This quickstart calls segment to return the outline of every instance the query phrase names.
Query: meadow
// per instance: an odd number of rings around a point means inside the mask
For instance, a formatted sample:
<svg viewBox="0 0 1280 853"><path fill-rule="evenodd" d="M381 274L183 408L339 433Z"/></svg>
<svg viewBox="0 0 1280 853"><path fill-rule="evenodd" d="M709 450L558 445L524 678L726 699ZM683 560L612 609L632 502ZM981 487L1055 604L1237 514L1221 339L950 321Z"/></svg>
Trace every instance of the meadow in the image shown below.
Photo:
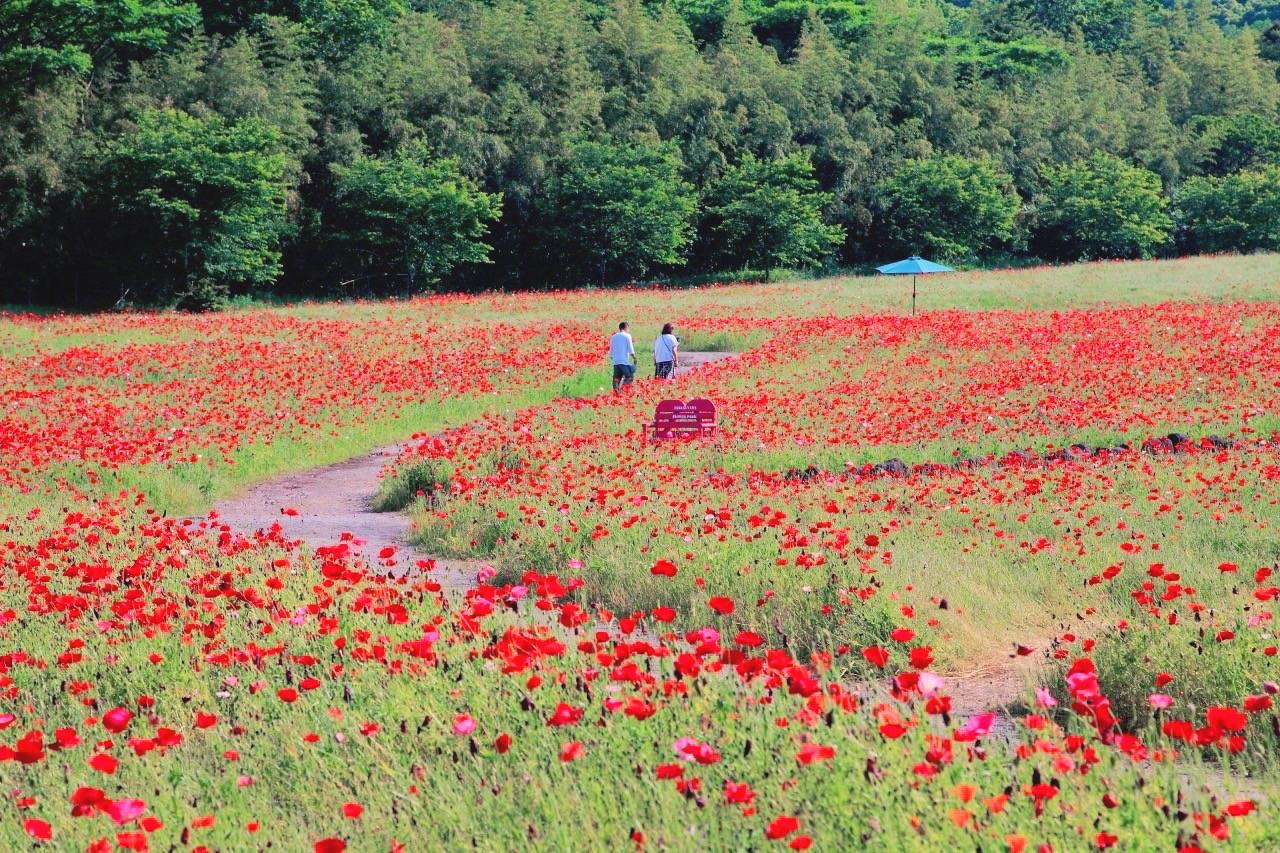
<svg viewBox="0 0 1280 853"><path fill-rule="evenodd" d="M1256 850L1280 848L1276 601L1280 594L1280 255L1254 255L964 274L921 280L921 315L910 317L908 281L850 278L693 288L431 297L407 301L253 308L206 316L148 314L0 316L0 777L8 792L0 838L6 848L113 850L725 849ZM336 460L416 435L383 476L380 505L412 514L418 552L485 562L465 588L441 582L429 561L395 578L354 556L350 540L307 548L274 530L234 530L205 514L214 501L263 478ZM662 321L676 321L685 348L739 353L665 386L642 381L626 394L610 395L601 343L620 318L631 320L641 350ZM660 398L712 398L723 424L714 440L645 443L639 427Z"/></svg>

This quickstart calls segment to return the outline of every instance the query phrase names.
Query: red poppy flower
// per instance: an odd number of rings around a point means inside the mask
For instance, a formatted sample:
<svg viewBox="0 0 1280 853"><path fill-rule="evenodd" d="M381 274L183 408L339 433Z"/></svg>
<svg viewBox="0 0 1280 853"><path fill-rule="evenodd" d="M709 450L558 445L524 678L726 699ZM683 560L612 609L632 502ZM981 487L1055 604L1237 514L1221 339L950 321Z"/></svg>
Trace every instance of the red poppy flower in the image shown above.
<svg viewBox="0 0 1280 853"><path fill-rule="evenodd" d="M734 612L735 606L733 599L725 596L713 596L708 601L709 607L718 614L727 615Z"/></svg>
<svg viewBox="0 0 1280 853"><path fill-rule="evenodd" d="M50 824L41 819L35 818L28 818L23 821L23 828L26 833L33 838L40 841L52 840L52 830Z"/></svg>
<svg viewBox="0 0 1280 853"><path fill-rule="evenodd" d="M880 646L870 646L862 649L861 652L862 657L870 663L879 668L884 668L887 664L889 660L889 652Z"/></svg>
<svg viewBox="0 0 1280 853"><path fill-rule="evenodd" d="M799 828L799 822L794 816L779 816L769 823L765 830L766 837L771 840L776 840L784 838L794 832Z"/></svg>
<svg viewBox="0 0 1280 853"><path fill-rule="evenodd" d="M114 733L119 733L124 731L128 727L133 715L130 711L122 707L116 707L103 714L102 721L102 725L108 731Z"/></svg>
<svg viewBox="0 0 1280 853"><path fill-rule="evenodd" d="M675 577L678 571L677 566L671 561L664 559L658 559L651 568L651 574L656 576L671 577Z"/></svg>

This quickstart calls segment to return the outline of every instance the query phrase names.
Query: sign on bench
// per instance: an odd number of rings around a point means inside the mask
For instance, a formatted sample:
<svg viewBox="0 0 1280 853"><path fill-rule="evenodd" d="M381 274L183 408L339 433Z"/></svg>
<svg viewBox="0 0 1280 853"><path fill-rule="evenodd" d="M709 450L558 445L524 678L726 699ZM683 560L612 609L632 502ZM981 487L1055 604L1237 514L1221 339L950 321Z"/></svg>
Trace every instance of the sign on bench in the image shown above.
<svg viewBox="0 0 1280 853"><path fill-rule="evenodd" d="M644 425L645 434L656 440L678 438L682 439L714 435L717 429L716 411L713 403L705 399L694 399L687 402L676 400L663 400L657 405L652 422Z"/></svg>

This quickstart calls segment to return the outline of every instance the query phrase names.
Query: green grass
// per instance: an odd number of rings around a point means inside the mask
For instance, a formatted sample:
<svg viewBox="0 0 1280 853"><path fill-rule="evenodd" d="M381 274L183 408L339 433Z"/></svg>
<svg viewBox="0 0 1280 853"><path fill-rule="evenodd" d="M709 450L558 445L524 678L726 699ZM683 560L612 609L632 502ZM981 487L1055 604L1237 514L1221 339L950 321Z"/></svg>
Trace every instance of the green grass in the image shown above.
<svg viewBox="0 0 1280 853"><path fill-rule="evenodd" d="M113 488L135 489L147 495L149 503L168 515L190 515L205 512L214 502L269 478L347 460L380 447L406 441L413 433L430 433L457 426L512 408L543 404L562 397L588 395L599 380L594 372L586 371L567 381L480 396L454 398L445 403L433 401L401 407L392 416L361 422L342 432L331 432L322 442L312 435L285 435L267 443L247 444L236 452L232 466L208 458L195 463L157 464L109 469L87 469L71 466L58 469L57 475L82 488L90 486L90 475Z"/></svg>
<svg viewBox="0 0 1280 853"><path fill-rule="evenodd" d="M630 320L638 345L649 343L664 321L682 325L690 317L722 318L783 315L802 316L880 312L910 314L910 281L897 276L839 276L684 287L641 287L610 290L586 290L552 295L482 294L454 304L443 298L401 302L309 303L276 309L301 318L347 317L354 320L386 315L389 311L412 312L429 304L437 321L548 323L573 317L597 326L605 336L622 319ZM1112 262L965 272L920 278L918 310L1064 309L1104 305L1128 305L1178 301L1214 302L1271 300L1280 281L1280 255L1271 252L1240 256L1207 256L1155 261Z"/></svg>

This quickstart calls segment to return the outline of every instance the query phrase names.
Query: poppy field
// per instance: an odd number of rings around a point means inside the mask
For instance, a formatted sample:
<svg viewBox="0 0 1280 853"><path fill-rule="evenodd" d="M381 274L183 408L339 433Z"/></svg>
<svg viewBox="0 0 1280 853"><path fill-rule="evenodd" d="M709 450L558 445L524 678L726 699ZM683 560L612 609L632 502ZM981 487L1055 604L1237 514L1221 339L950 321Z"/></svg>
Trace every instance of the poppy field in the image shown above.
<svg viewBox="0 0 1280 853"><path fill-rule="evenodd" d="M1280 257L1256 256L957 276L925 291L920 317L904 315L902 283L853 279L671 290L434 297L404 302L242 310L222 315L0 316L0 774L6 795L0 837L5 849L138 850L730 849L1259 850L1280 848L1280 661L1276 623L1280 580ZM208 513L214 501L264 477L334 461L414 435L382 475L381 505L412 516L418 561L362 553L350 534L318 547L288 540L279 528L234 529ZM641 380L626 394L608 394L602 342L618 319L630 319L640 346L661 321L676 321L686 349L737 352L664 386ZM646 443L640 425L665 396L714 400L722 426L714 439Z"/></svg>

